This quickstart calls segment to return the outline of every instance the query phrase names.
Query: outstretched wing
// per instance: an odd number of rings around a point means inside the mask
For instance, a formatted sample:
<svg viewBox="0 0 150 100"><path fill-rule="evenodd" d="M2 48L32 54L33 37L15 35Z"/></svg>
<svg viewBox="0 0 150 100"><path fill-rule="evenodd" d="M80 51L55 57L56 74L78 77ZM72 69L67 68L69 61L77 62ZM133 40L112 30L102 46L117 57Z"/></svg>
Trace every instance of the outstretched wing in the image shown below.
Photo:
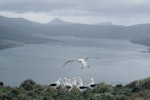
<svg viewBox="0 0 150 100"><path fill-rule="evenodd" d="M101 59L100 57L88 57L84 59L85 61L92 58Z"/></svg>
<svg viewBox="0 0 150 100"><path fill-rule="evenodd" d="M63 67L67 64L76 60L70 60L66 62L61 66Z"/></svg>

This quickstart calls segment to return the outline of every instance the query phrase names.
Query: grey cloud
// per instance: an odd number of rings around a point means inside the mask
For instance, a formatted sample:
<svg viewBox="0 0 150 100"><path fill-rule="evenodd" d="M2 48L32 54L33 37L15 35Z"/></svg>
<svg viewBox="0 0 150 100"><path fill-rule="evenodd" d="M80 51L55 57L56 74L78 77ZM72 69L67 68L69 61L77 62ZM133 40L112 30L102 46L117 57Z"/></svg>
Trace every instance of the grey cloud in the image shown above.
<svg viewBox="0 0 150 100"><path fill-rule="evenodd" d="M103 1L105 0L101 0L98 2L95 1L97 0L90 1L92 0L87 0L91 3L86 4L88 5L82 6L86 8L85 9L89 10L89 11L99 15L99 14L102 15L114 15L118 14L116 15L123 14L123 15L130 14L132 15L137 14L150 13L150 1L145 2L140 4L140 3L133 2L133 1L131 2L127 0L126 1L124 0L114 0L106 1L108 0ZM136 1L138 0L133 0ZM139 0L141 1L143 0Z"/></svg>
<svg viewBox="0 0 150 100"><path fill-rule="evenodd" d="M10 0L0 0L0 10L3 11L7 11L20 13L27 12L50 12L53 14L65 14L69 16L69 14L72 15L77 15L81 14L97 16L119 16L132 16L142 14L149 14L150 12L150 1L146 0Z"/></svg>
<svg viewBox="0 0 150 100"><path fill-rule="evenodd" d="M10 11L17 12L27 12L31 11L36 12L46 12L56 10L72 9L76 9L77 5L73 3L77 3L75 2L67 2L64 0L59 0L61 1L56 0L52 1L54 0L31 0L33 1L29 0L31 1L27 0L19 0L21 1L14 0L10 1L12 2L5 0L5 2L0 1L0 10Z"/></svg>

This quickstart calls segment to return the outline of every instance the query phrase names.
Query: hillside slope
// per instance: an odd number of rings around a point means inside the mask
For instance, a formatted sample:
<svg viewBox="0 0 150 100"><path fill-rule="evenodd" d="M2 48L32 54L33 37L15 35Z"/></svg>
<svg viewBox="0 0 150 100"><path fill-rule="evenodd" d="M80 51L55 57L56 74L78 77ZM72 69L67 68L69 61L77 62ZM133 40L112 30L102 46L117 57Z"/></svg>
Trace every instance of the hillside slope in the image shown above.
<svg viewBox="0 0 150 100"><path fill-rule="evenodd" d="M150 29L150 24L142 24L130 26L121 26L109 24L101 24L89 25L85 24L71 23L63 21L59 19L55 19L49 23L45 24L41 24L39 23L33 22L20 18L9 18L1 16L0 17L0 49L4 48L11 47L18 45L21 45L33 43L41 43L52 42L53 40L42 37L40 37L41 35L52 36L72 36L79 37L98 38L102 38L121 39L127 39L133 41L133 43L137 43L150 46L150 33L149 35Z"/></svg>

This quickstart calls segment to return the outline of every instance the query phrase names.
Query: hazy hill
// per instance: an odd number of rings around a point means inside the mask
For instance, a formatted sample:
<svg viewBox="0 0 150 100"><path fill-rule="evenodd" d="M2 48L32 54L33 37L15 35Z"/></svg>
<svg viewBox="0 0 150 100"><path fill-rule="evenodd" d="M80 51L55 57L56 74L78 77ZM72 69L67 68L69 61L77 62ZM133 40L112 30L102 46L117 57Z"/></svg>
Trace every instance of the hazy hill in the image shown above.
<svg viewBox="0 0 150 100"><path fill-rule="evenodd" d="M37 36L39 35L33 35L35 34L40 31L40 30L43 26L43 25L38 23L32 22L29 21L21 18L8 18L1 16L0 17L0 49L8 48L10 47L21 46L26 44L35 43L51 42L55 40L53 40L44 38Z"/></svg>
<svg viewBox="0 0 150 100"><path fill-rule="evenodd" d="M134 41L143 41L145 44L145 39L147 39L147 41L150 37L150 33L149 35L150 29L150 24L141 24L129 26L117 25L113 25L113 24L109 22L110 23L102 23L91 25L85 24L71 23L63 21L59 19L53 19L48 25L43 28L45 28L44 32L45 30L44 34L48 35L52 35L57 36L57 35L62 36L71 36L84 37L101 38L106 38L123 39L128 39ZM54 24L55 21L57 21L57 25L56 23Z"/></svg>
<svg viewBox="0 0 150 100"><path fill-rule="evenodd" d="M53 20L46 24L42 24L34 22L29 21L22 18L9 18L1 16L0 17L0 48L7 47L8 45L8 47L12 45L17 43L17 45L21 45L25 43L37 43L50 42L54 40L47 39L39 36L42 36L40 35L59 36L72 36L81 37L100 38L104 38L123 39L128 39L134 42L135 43L140 43L146 45L150 45L150 33L149 35L150 29L150 24L142 24L130 26L125 26L113 25L110 23L105 23L92 25L73 23L67 22L57 18Z"/></svg>
<svg viewBox="0 0 150 100"><path fill-rule="evenodd" d="M62 25L67 24L72 24L74 23L67 22L60 19L58 18L56 18L54 19L47 24L52 25L59 25L64 24Z"/></svg>

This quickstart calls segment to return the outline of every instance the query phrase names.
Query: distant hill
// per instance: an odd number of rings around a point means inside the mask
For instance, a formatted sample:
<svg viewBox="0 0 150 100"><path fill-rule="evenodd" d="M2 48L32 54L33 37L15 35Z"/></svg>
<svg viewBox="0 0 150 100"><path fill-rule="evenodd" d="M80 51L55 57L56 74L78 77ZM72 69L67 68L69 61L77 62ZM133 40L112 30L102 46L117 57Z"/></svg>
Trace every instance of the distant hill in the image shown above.
<svg viewBox="0 0 150 100"><path fill-rule="evenodd" d="M64 25L62 24L66 25L64 24L70 24L72 23L68 22L62 20L58 18L56 18L54 19L47 24L52 25Z"/></svg>
<svg viewBox="0 0 150 100"><path fill-rule="evenodd" d="M0 17L0 49L8 48L11 47L22 46L26 44L37 43L42 43L51 42L55 41L55 40L44 38L43 38L39 36L34 34L37 34L38 29L42 28L43 26L43 25L38 23L29 21L21 18L8 18L1 16Z"/></svg>
<svg viewBox="0 0 150 100"><path fill-rule="evenodd" d="M56 36L72 36L79 37L98 38L102 38L121 39L127 39L133 41L133 43L137 43L146 45L150 45L150 24L141 24L129 26L115 25L110 24L112 23L105 23L92 25L73 23L67 22L57 18L53 20L46 24L42 24L34 22L32 22L22 18L9 18L1 16L0 17L0 48L9 47L17 43L17 45L24 44L35 43L52 42L53 40L42 37L40 37L41 35Z"/></svg>
<svg viewBox="0 0 150 100"><path fill-rule="evenodd" d="M132 42L136 44L141 44L146 46L150 46L150 38L144 38L146 39L138 40L133 40Z"/></svg>

